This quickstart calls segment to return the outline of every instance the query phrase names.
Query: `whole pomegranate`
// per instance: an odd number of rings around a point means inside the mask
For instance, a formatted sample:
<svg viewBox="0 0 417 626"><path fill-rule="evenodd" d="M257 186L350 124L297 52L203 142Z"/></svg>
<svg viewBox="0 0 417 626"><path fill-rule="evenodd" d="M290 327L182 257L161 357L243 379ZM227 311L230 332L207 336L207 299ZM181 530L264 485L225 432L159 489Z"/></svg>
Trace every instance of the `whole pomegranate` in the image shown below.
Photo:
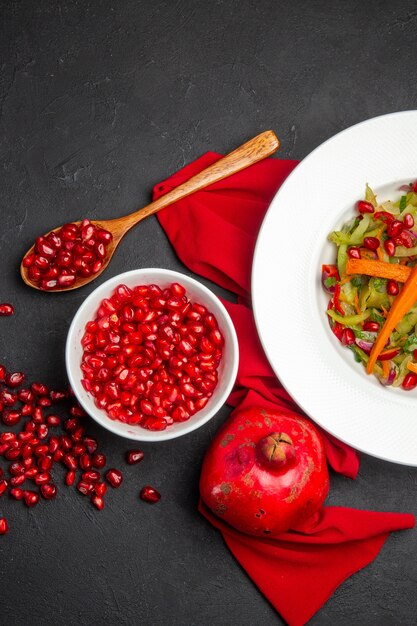
<svg viewBox="0 0 417 626"><path fill-rule="evenodd" d="M310 422L296 414L268 410L258 407L249 407L237 412L220 428L208 450L204 459L200 481L200 491L202 499L212 512L237 529L251 535L274 537L306 520L318 510L327 496L329 485L327 466L321 437Z"/></svg>

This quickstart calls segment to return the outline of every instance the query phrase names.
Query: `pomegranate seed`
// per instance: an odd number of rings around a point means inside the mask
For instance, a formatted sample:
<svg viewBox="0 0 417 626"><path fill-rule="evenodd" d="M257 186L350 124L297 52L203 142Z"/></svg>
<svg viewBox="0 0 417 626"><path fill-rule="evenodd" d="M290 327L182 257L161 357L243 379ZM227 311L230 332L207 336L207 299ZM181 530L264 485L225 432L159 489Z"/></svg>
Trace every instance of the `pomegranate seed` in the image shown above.
<svg viewBox="0 0 417 626"><path fill-rule="evenodd" d="M85 411L80 407L77 405L75 405L71 407L69 413L74 417L85 417L86 415Z"/></svg>
<svg viewBox="0 0 417 626"><path fill-rule="evenodd" d="M3 443L13 441L16 439L16 435L12 432L6 432L8 431L4 432L0 435L0 441Z"/></svg>
<svg viewBox="0 0 417 626"><path fill-rule="evenodd" d="M96 471L92 470L90 470L82 473L82 480L84 480L88 482L98 482L100 479L100 473Z"/></svg>
<svg viewBox="0 0 417 626"><path fill-rule="evenodd" d="M92 483L84 480L81 480L77 485L77 490L84 495L89 495L94 491L94 487Z"/></svg>
<svg viewBox="0 0 417 626"><path fill-rule="evenodd" d="M48 484L42 484L40 488L41 493L44 499L49 500L53 499L56 497L57 493L57 486L51 483L46 483Z"/></svg>
<svg viewBox="0 0 417 626"><path fill-rule="evenodd" d="M378 332L380 327L380 324L377 322L370 321L366 321L363 325L363 330L365 331L374 332Z"/></svg>
<svg viewBox="0 0 417 626"><path fill-rule="evenodd" d="M76 458L72 455L68 453L64 455L63 460L64 464L71 470L75 470L77 467L77 462Z"/></svg>
<svg viewBox="0 0 417 626"><path fill-rule="evenodd" d="M91 460L89 455L88 454L84 454L80 457L80 461L79 461L81 469L86 470L88 470L91 466Z"/></svg>
<svg viewBox="0 0 417 626"><path fill-rule="evenodd" d="M19 500L23 499L24 495L24 490L20 489L19 487L15 487L10 490L10 492L9 492L11 497L17 500Z"/></svg>
<svg viewBox="0 0 417 626"><path fill-rule="evenodd" d="M93 454L97 449L98 445L96 440L94 438L86 437L85 437L83 441L86 447L89 454Z"/></svg>
<svg viewBox="0 0 417 626"><path fill-rule="evenodd" d="M39 438L39 439L43 439L47 438L49 430L47 425L45 424L39 424L37 428L37 434Z"/></svg>
<svg viewBox="0 0 417 626"><path fill-rule="evenodd" d="M102 510L104 507L104 500L102 497L95 495L96 496L92 496L91 500L94 505L98 510Z"/></svg>
<svg viewBox="0 0 417 626"><path fill-rule="evenodd" d="M43 485L50 482L51 478L51 476L49 472L43 472L41 473L36 475L34 479L35 484L39 485Z"/></svg>
<svg viewBox="0 0 417 626"><path fill-rule="evenodd" d="M366 201L361 200L356 203L356 207L357 209L360 214L370 213L374 213L374 207L371 203Z"/></svg>
<svg viewBox="0 0 417 626"><path fill-rule="evenodd" d="M150 486L146 486L141 489L140 494L140 498L144 501L152 504L156 503L160 500L161 496L161 495L157 490Z"/></svg>
<svg viewBox="0 0 417 626"><path fill-rule="evenodd" d="M28 469L27 469L24 474L25 478L32 479L38 474L38 470L36 467L32 467Z"/></svg>
<svg viewBox="0 0 417 626"><path fill-rule="evenodd" d="M66 451L69 451L72 447L72 443L71 439L67 436L65 435L61 435L60 438L60 447Z"/></svg>
<svg viewBox="0 0 417 626"><path fill-rule="evenodd" d="M352 329L348 328L347 328L343 331L342 338L342 343L347 346L352 345L355 341L355 335Z"/></svg>
<svg viewBox="0 0 417 626"><path fill-rule="evenodd" d="M73 470L71 470L67 472L65 478L65 482L67 486L71 486L74 484L76 476L76 472Z"/></svg>
<svg viewBox="0 0 417 626"><path fill-rule="evenodd" d="M6 493L8 486L8 482L4 479L0 481L0 496L1 496L5 493Z"/></svg>
<svg viewBox="0 0 417 626"><path fill-rule="evenodd" d="M64 391L57 391L51 390L53 391L50 391L49 395L53 403L58 402L65 400L68 396L68 394Z"/></svg>
<svg viewBox="0 0 417 626"><path fill-rule="evenodd" d="M21 454L19 449L14 448L10 448L12 449L9 449L5 452L4 457L8 460L14 460L18 458L19 458L20 454Z"/></svg>
<svg viewBox="0 0 417 626"><path fill-rule="evenodd" d="M22 265L27 268L33 266L35 260L35 256L37 256L34 253L30 254L23 258Z"/></svg>
<svg viewBox="0 0 417 626"><path fill-rule="evenodd" d="M38 467L42 472L50 470L52 466L53 462L52 457L48 455L46 455L38 459ZM58 451L54 454L56 455Z"/></svg>
<svg viewBox="0 0 417 626"><path fill-rule="evenodd" d="M398 294L399 292L399 286L396 280L388 280L386 289L388 294L394 296Z"/></svg>
<svg viewBox="0 0 417 626"><path fill-rule="evenodd" d="M413 247L414 243L414 239L413 238L409 232L405 230L404 229L401 233L394 238L394 241L396 245L401 245L407 248L409 248Z"/></svg>
<svg viewBox="0 0 417 626"><path fill-rule="evenodd" d="M414 224L414 220L413 216L409 213L405 214L403 220L404 226L408 229L409 229L413 228Z"/></svg>
<svg viewBox="0 0 417 626"><path fill-rule="evenodd" d="M364 240L363 244L365 248L372 250L377 250L380 245L380 241L375 237L365 237Z"/></svg>
<svg viewBox="0 0 417 626"><path fill-rule="evenodd" d="M7 391L4 388L1 394L1 399L5 406L13 406L16 402L18 397L15 393Z"/></svg>
<svg viewBox="0 0 417 626"><path fill-rule="evenodd" d="M4 535L8 532L9 528L6 518L2 517L0 519L0 535Z"/></svg>
<svg viewBox="0 0 417 626"><path fill-rule="evenodd" d="M100 453L96 453L92 455L91 465L99 469L105 467L106 463L106 457L104 454Z"/></svg>
<svg viewBox="0 0 417 626"><path fill-rule="evenodd" d="M27 478L25 474L19 474L15 476L12 476L10 479L10 484L14 487L19 487L25 482L26 478Z"/></svg>
<svg viewBox="0 0 417 626"><path fill-rule="evenodd" d="M126 453L126 462L129 464L136 464L142 461L144 457L144 453L140 450L131 450Z"/></svg>
<svg viewBox="0 0 417 626"><path fill-rule="evenodd" d="M60 420L59 416L50 414L52 415L50 415L47 416L46 421L49 426L57 426L60 424Z"/></svg>
<svg viewBox="0 0 417 626"><path fill-rule="evenodd" d="M94 490L97 496L104 496L107 491L107 485L103 482L97 482L94 486Z"/></svg>
<svg viewBox="0 0 417 626"><path fill-rule="evenodd" d="M384 241L384 248L388 256L391 257L395 255L396 247L395 242L390 239L388 239Z"/></svg>
<svg viewBox="0 0 417 626"><path fill-rule="evenodd" d="M106 479L113 488L118 488L121 484L123 480L123 476L121 472L119 470L112 468L107 471L106 475Z"/></svg>
<svg viewBox="0 0 417 626"><path fill-rule="evenodd" d="M25 490L23 494L24 499L26 504L28 507L32 507L36 505L39 501L39 494L33 491L27 490Z"/></svg>
<svg viewBox="0 0 417 626"><path fill-rule="evenodd" d="M44 384L35 382L36 383L32 383L31 388L31 390L35 395L40 396L45 396L49 395L49 388L45 385Z"/></svg>
<svg viewBox="0 0 417 626"><path fill-rule="evenodd" d="M59 462L63 459L64 455L64 451L60 449L58 449L53 455L53 461L55 462Z"/></svg>
<svg viewBox="0 0 417 626"><path fill-rule="evenodd" d="M11 373L6 375L5 380L7 386L13 388L15 388L19 386L24 382L25 378L25 374L21 372L14 372L16 373Z"/></svg>
<svg viewBox="0 0 417 626"><path fill-rule="evenodd" d="M84 444L80 443L75 443L72 448L72 454L77 457L81 457L82 455L86 454L86 448Z"/></svg>
<svg viewBox="0 0 417 626"><path fill-rule="evenodd" d="M9 316L13 315L14 311L14 307L10 304L6 303L2 303L1 305L0 303L0 316Z"/></svg>
<svg viewBox="0 0 417 626"><path fill-rule="evenodd" d="M405 390L410 390L414 389L417 385L417 376L414 372L409 372L405 377L402 384L402 388Z"/></svg>
<svg viewBox="0 0 417 626"><path fill-rule="evenodd" d="M402 222L394 219L394 220L387 224L387 233L389 237L395 237L399 235L403 230L404 227Z"/></svg>
<svg viewBox="0 0 417 626"><path fill-rule="evenodd" d="M16 425L20 420L21 419L21 415L20 411L10 410L4 410L2 416L2 420L5 425L10 426Z"/></svg>
<svg viewBox="0 0 417 626"><path fill-rule="evenodd" d="M46 397L41 397L37 399L37 402L38 406L44 407L48 407L52 405L52 402L50 398Z"/></svg>

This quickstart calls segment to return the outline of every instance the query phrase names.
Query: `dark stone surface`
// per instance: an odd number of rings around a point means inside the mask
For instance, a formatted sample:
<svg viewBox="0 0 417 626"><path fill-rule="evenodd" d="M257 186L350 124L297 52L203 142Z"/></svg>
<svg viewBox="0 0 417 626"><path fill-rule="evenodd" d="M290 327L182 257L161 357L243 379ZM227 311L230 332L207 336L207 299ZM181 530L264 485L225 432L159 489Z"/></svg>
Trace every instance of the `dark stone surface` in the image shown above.
<svg viewBox="0 0 417 626"><path fill-rule="evenodd" d="M225 152L263 129L273 128L282 140L281 157L302 158L325 139L363 118L416 107L416 2L257 1L65 0L39 2L1 0L0 45L1 272L0 299L14 302L17 315L1 322L0 361L12 368L25 370L29 376L59 386L65 378L63 351L68 325L79 304L100 281L134 267L159 266L183 270L154 217L128 235L106 274L93 285L77 292L53 296L32 291L21 283L17 270L21 254L38 235L63 222L84 216L107 217L121 215L146 203L153 184L209 149ZM203 451L229 411L225 408L209 425L179 440L159 445L143 445L147 458L140 467L126 468L123 488L110 494L104 512L96 513L73 491L62 489L58 501L29 510L3 498L0 510L8 516L12 530L0 543L0 623L9 626L29 624L85 625L142 624L149 626L251 626L282 621L239 568L217 534L196 512L198 475ZM408 625L416 623L417 534L413 530L392 536L375 562L343 584L310 623L320 625ZM375 509L416 512L416 470L364 457L357 483L333 476L330 503ZM118 467L129 444L93 426L111 463ZM164 499L154 508L138 502L138 490L148 482L160 489Z"/></svg>

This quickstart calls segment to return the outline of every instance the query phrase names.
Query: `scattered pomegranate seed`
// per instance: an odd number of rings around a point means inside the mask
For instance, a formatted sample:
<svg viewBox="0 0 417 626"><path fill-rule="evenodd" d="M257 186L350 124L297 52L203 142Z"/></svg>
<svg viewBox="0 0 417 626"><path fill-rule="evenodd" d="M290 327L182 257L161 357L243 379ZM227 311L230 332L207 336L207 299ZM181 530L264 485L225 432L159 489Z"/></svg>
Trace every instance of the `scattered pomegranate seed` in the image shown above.
<svg viewBox="0 0 417 626"><path fill-rule="evenodd" d="M76 476L76 472L73 470L69 470L66 475L65 480L65 482L67 486L71 486L74 484Z"/></svg>
<svg viewBox="0 0 417 626"><path fill-rule="evenodd" d="M144 457L144 453L140 450L131 450L126 453L126 462L129 464L136 464L142 461Z"/></svg>
<svg viewBox="0 0 417 626"><path fill-rule="evenodd" d="M2 303L1 305L0 303L0 316L10 316L14 314L14 307L10 304L6 303Z"/></svg>
<svg viewBox="0 0 417 626"><path fill-rule="evenodd" d="M99 482L94 485L94 488L96 495L102 497L107 491L107 485L103 482Z"/></svg>
<svg viewBox="0 0 417 626"><path fill-rule="evenodd" d="M92 483L85 480L81 480L77 485L78 492L79 491L84 495L90 495L94 490L94 486Z"/></svg>
<svg viewBox="0 0 417 626"><path fill-rule="evenodd" d="M6 375L5 380L7 386L13 388L15 388L19 386L24 382L25 378L25 374L21 372L14 372L16 373L11 373Z"/></svg>
<svg viewBox="0 0 417 626"><path fill-rule="evenodd" d="M100 453L94 453L91 460L91 465L96 468L98 469L102 469L106 464L106 457L104 454Z"/></svg>
<svg viewBox="0 0 417 626"><path fill-rule="evenodd" d="M94 505L98 510L102 510L104 507L104 500L102 497L95 495L93 496L92 496L91 500Z"/></svg>
<svg viewBox="0 0 417 626"><path fill-rule="evenodd" d="M157 490L150 486L146 486L141 489L140 494L140 498L144 501L152 504L157 502L161 499L161 495Z"/></svg>
<svg viewBox="0 0 417 626"><path fill-rule="evenodd" d="M23 497L27 506L32 507L36 505L39 501L39 494L36 492L28 490L23 491Z"/></svg>
<svg viewBox="0 0 417 626"><path fill-rule="evenodd" d="M414 220L413 216L409 213L408 213L404 216L403 221L404 225L407 229L411 229L414 225Z"/></svg>
<svg viewBox="0 0 417 626"><path fill-rule="evenodd" d="M40 490L42 495L45 499L50 500L55 498L57 493L57 488L54 484L48 483L41 485L41 486Z"/></svg>
<svg viewBox="0 0 417 626"><path fill-rule="evenodd" d="M5 535L8 531L9 529L8 524L6 518L2 517L1 519L0 517L0 535Z"/></svg>
<svg viewBox="0 0 417 626"><path fill-rule="evenodd" d="M24 495L24 491L20 488L19 487L15 487L10 490L10 492L9 492L11 497L17 500L19 500L23 499Z"/></svg>
<svg viewBox="0 0 417 626"><path fill-rule="evenodd" d="M112 468L107 471L106 476L105 474L106 479L113 488L118 488L121 484L123 480L123 476L121 472L119 470Z"/></svg>

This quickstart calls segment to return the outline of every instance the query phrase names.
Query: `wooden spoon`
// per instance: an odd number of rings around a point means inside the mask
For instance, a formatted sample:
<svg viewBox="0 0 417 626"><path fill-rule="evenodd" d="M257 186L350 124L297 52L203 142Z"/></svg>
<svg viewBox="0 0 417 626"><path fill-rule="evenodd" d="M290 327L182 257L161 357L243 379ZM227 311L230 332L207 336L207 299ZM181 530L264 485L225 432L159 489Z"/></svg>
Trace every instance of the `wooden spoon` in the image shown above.
<svg viewBox="0 0 417 626"><path fill-rule="evenodd" d="M72 290L83 286L95 279L103 272L108 265L118 245L125 234L135 225L147 217L189 195L229 176L273 154L279 148L280 143L273 131L265 131L241 146L215 163L194 176L184 183L143 208L126 216L109 220L91 220L92 224L110 231L113 236L112 241L107 245L105 258L102 267L98 272L87 277L77 276L75 283L69 287L53 289L47 293ZM22 278L26 284L36 289L41 289L29 276L28 269L21 264L20 270ZM34 245L26 252L25 257L34 252ZM48 232L58 231L58 227ZM72 222L79 225L82 221Z"/></svg>

